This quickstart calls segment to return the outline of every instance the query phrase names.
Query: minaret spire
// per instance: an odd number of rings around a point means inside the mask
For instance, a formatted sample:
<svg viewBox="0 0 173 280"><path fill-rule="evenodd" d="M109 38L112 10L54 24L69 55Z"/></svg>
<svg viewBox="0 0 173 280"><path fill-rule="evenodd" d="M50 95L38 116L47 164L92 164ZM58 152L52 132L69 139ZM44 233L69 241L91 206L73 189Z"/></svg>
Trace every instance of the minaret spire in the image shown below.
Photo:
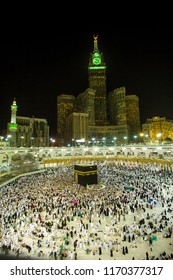
<svg viewBox="0 0 173 280"><path fill-rule="evenodd" d="M8 123L8 133L10 136L10 146L15 147L16 147L16 140L17 126L16 119L17 111L17 107L18 107L16 103L16 100L15 97L11 106L11 121L12 122Z"/></svg>
<svg viewBox="0 0 173 280"><path fill-rule="evenodd" d="M16 100L15 97L11 106L11 122L12 124L16 124L16 117L17 109Z"/></svg>
<svg viewBox="0 0 173 280"><path fill-rule="evenodd" d="M94 41L94 52L97 51L98 51L98 42L97 38L98 40L98 35L93 35Z"/></svg>

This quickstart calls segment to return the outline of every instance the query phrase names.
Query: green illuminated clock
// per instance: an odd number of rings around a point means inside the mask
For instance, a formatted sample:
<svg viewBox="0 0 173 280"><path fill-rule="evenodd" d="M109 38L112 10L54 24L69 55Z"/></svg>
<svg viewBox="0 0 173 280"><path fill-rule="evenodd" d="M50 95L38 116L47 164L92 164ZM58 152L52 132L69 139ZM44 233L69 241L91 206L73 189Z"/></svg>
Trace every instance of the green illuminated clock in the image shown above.
<svg viewBox="0 0 173 280"><path fill-rule="evenodd" d="M96 52L93 54L93 62L95 65L99 65L101 62L100 54Z"/></svg>

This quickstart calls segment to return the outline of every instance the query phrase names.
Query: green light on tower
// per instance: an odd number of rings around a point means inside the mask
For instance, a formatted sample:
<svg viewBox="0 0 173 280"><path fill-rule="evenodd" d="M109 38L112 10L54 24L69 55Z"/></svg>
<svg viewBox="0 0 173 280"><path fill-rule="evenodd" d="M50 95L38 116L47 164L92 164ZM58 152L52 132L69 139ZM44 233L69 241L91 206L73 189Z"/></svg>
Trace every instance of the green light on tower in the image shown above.
<svg viewBox="0 0 173 280"><path fill-rule="evenodd" d="M101 58L99 53L98 52L94 52L94 53L92 58L93 64L98 65L101 63Z"/></svg>
<svg viewBox="0 0 173 280"><path fill-rule="evenodd" d="M9 125L9 129L12 130L16 130L17 128L17 124L11 123Z"/></svg>
<svg viewBox="0 0 173 280"><path fill-rule="evenodd" d="M17 105L11 105L11 109L16 109L17 111Z"/></svg>
<svg viewBox="0 0 173 280"><path fill-rule="evenodd" d="M88 69L105 69L107 67L105 66L89 66Z"/></svg>

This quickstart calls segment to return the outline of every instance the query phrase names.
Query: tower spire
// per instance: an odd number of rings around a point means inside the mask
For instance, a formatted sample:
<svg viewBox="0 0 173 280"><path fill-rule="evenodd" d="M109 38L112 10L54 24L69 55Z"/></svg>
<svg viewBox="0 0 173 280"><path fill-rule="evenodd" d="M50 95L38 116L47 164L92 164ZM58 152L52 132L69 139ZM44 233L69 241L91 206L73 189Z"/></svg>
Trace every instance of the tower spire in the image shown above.
<svg viewBox="0 0 173 280"><path fill-rule="evenodd" d="M16 100L15 97L11 106L11 123L16 124L16 117L17 109Z"/></svg>
<svg viewBox="0 0 173 280"><path fill-rule="evenodd" d="M97 51L98 51L98 42L97 38L98 40L98 35L93 35L94 41L94 52Z"/></svg>
<svg viewBox="0 0 173 280"><path fill-rule="evenodd" d="M98 35L96 34L97 35L93 35L94 43L94 49L93 51L90 55L88 71L89 77L89 88L95 90L94 102L95 116L95 124L98 125L105 125L107 122L107 118L106 97L106 66L104 62L103 55L103 53L98 50Z"/></svg>
<svg viewBox="0 0 173 280"><path fill-rule="evenodd" d="M8 132L10 136L10 146L15 147L16 145L16 140L17 126L16 119L17 111L17 107L18 107L16 103L16 100L15 97L11 106L11 121L12 122L8 123Z"/></svg>

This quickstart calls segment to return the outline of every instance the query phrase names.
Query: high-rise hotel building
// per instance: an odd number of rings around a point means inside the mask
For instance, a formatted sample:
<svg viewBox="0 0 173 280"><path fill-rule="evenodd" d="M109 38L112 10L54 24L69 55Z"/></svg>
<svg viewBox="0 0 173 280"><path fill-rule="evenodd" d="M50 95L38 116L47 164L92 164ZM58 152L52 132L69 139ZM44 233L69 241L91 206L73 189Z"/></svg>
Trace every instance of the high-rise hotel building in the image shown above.
<svg viewBox="0 0 173 280"><path fill-rule="evenodd" d="M88 145L94 138L98 144L103 142L110 145L115 144L115 138L117 143L123 143L132 142L134 136L140 134L139 98L135 95L126 95L126 90L124 86L113 90L107 95L106 82L106 66L103 55L98 48L98 35L93 35L94 43L94 48L89 57L88 74L88 89L81 93L76 97L72 95L64 95L64 94L57 96L57 146L72 145L72 142L79 140L85 135L85 144ZM80 120L76 121L79 116ZM76 125L73 125L75 121Z"/></svg>
<svg viewBox="0 0 173 280"><path fill-rule="evenodd" d="M107 102L106 81L106 67L103 56L103 52L101 54L98 48L98 36L93 36L94 40L94 49L92 53L90 53L88 70L89 88L94 89L95 91L94 110L95 108L95 125L104 125L107 120L107 109L106 111L107 106Z"/></svg>
<svg viewBox="0 0 173 280"><path fill-rule="evenodd" d="M65 145L65 139L69 137L67 137L65 136L65 132L67 123L67 119L70 114L74 112L75 106L75 97L72 95L67 95L64 94L57 96L57 146L61 146Z"/></svg>

